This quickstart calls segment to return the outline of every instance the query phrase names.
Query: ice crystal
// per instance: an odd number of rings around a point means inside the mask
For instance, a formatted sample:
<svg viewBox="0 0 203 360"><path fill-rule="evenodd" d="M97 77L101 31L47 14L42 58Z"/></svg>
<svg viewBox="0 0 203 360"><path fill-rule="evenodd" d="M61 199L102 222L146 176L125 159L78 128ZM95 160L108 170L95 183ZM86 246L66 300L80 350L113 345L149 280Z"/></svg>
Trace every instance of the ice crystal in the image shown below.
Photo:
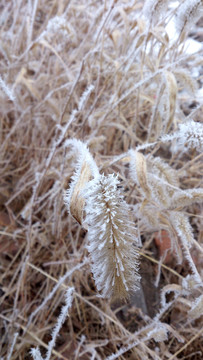
<svg viewBox="0 0 203 360"><path fill-rule="evenodd" d="M203 124L192 120L190 121L179 125L179 130L176 134L180 136L177 139L177 147L181 147L185 146L187 149L191 148L195 148L200 151L203 149Z"/></svg>
<svg viewBox="0 0 203 360"><path fill-rule="evenodd" d="M162 142L166 142L174 140L176 140L176 144L175 142L173 149L173 153L179 150L187 151L189 149L195 149L199 151L202 151L203 147L203 124L200 123L193 120L190 120L186 122L181 124L180 123L178 130L172 134L164 135L161 139Z"/></svg>

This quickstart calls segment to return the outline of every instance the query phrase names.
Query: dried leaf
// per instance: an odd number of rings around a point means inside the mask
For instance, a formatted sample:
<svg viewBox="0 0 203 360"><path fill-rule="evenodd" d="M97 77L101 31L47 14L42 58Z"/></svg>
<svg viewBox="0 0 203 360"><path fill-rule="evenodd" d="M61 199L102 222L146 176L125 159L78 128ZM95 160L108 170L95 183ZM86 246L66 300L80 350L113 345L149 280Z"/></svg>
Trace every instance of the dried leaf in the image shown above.
<svg viewBox="0 0 203 360"><path fill-rule="evenodd" d="M174 75L171 72L167 71L165 73L167 85L167 89L169 105L169 112L168 119L166 119L165 130L165 132L168 132L173 122L176 108L176 103L177 93L178 91L176 79Z"/></svg>
<svg viewBox="0 0 203 360"><path fill-rule="evenodd" d="M68 139L65 146L69 147L71 146L73 150L73 154L75 155L77 160L76 165L76 170L72 178L72 181L69 189L66 193L65 198L65 202L71 214L81 226L83 219L83 211L85 203L84 197L81 193L84 189L86 185L91 178L99 177L99 172L96 164L86 145L80 141L76 139Z"/></svg>
<svg viewBox="0 0 203 360"><path fill-rule="evenodd" d="M89 164L85 161L82 166L80 174L74 187L70 201L70 210L71 214L81 226L83 218L83 212L85 201L83 197L81 196L81 192L84 188L87 182L90 180L91 176L91 172Z"/></svg>
<svg viewBox="0 0 203 360"><path fill-rule="evenodd" d="M11 221L10 222L10 218L9 216L6 212L2 211L0 213L0 226L1 226L5 227L10 225Z"/></svg>
<svg viewBox="0 0 203 360"><path fill-rule="evenodd" d="M166 264L171 262L172 256L171 258L172 252L171 253L172 247L172 245L170 236L168 232L164 230L160 231L162 232L158 232L154 234L155 236L154 238L156 246L159 248L159 254L163 259L163 263L165 263Z"/></svg>
<svg viewBox="0 0 203 360"><path fill-rule="evenodd" d="M130 150L129 153L131 157L131 163L130 161L131 171L131 177L134 178L144 191L145 195L149 198L151 195L151 191L149 185L148 187L147 170L147 164L145 156L141 153L137 151Z"/></svg>
<svg viewBox="0 0 203 360"><path fill-rule="evenodd" d="M189 314L190 318L194 320L194 319L198 318L203 315L203 295L199 296L201 297L198 297L193 305L192 309L189 312Z"/></svg>

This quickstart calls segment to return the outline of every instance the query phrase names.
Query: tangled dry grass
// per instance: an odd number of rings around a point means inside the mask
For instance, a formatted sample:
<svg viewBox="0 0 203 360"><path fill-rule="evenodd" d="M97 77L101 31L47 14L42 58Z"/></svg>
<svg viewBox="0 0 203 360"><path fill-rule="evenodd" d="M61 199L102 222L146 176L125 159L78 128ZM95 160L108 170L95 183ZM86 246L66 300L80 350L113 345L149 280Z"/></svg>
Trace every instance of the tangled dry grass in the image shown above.
<svg viewBox="0 0 203 360"><path fill-rule="evenodd" d="M202 213L202 152L203 144L201 82L202 51L192 54L185 53L188 30L201 13L202 1L193 1L180 1L177 10L170 6L174 1L146 1L144 9L142 0L86 1L53 0L13 1L2 0L0 6L1 37L0 42L0 109L1 114L0 145L1 166L0 171L0 286L0 359L27 359L44 357L50 344L52 331L63 307L62 326L50 355L46 354L46 359L114 359L182 359L199 360L203 358L202 289L203 264ZM68 146L67 139L78 139L86 144L104 178L113 173L117 174L127 207L131 214L140 244L140 290L132 293L125 302L117 296L116 302L99 296L90 268L91 260L87 251L87 226L78 224L68 211L64 203L64 191L69 188L79 153ZM166 29L169 20L175 18L176 11L177 37L171 42ZM85 203L78 191L76 209ZM66 288L70 292L64 306L64 295ZM65 321L65 313L69 308L69 315ZM36 351L31 354L31 348L39 347Z"/></svg>

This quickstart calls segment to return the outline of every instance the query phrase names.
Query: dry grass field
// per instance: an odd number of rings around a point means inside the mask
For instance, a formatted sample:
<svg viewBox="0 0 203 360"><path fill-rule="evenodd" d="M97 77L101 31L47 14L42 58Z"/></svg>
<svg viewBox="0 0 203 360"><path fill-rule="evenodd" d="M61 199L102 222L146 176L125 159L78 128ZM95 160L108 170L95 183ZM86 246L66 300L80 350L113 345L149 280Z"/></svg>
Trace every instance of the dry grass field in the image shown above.
<svg viewBox="0 0 203 360"><path fill-rule="evenodd" d="M77 360L129 359L134 360L203 360L203 223L202 219L203 189L202 177L203 171L203 92L203 49L187 51L188 39L195 34L201 39L202 30L200 18L203 10L202 0L167 1L161 0L68 0L0 0L0 223L0 360L54 359ZM172 38L168 29L171 22L176 30Z"/></svg>

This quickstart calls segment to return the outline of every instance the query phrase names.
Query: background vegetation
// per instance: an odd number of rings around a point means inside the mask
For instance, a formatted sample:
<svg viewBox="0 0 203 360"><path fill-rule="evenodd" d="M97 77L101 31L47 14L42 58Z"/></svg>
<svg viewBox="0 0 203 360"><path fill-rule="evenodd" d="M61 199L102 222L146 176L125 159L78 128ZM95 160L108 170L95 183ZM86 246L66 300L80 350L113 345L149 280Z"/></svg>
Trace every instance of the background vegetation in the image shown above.
<svg viewBox="0 0 203 360"><path fill-rule="evenodd" d="M65 289L70 289L62 312L70 313L60 330L53 351L45 358L58 359L163 359L182 359L199 360L203 358L202 323L203 304L202 289L203 264L202 247L202 150L203 146L202 113L202 48L195 53L187 52L188 34L201 38L201 21L197 22L202 10L202 1L146 1L143 10L143 1L32 0L2 1L0 5L0 66L1 70L0 85L0 162L0 286L0 354L3 359L38 359L46 354L51 335L64 303ZM87 226L80 226L64 206L64 191L69 188L79 153L66 142L73 137L86 143L102 175L116 173L135 226L140 246L140 289L124 301L118 297L115 301L99 297L92 275L87 246ZM176 31L172 40L167 26L172 23ZM31 355L30 350L38 346L42 355L36 352Z"/></svg>

